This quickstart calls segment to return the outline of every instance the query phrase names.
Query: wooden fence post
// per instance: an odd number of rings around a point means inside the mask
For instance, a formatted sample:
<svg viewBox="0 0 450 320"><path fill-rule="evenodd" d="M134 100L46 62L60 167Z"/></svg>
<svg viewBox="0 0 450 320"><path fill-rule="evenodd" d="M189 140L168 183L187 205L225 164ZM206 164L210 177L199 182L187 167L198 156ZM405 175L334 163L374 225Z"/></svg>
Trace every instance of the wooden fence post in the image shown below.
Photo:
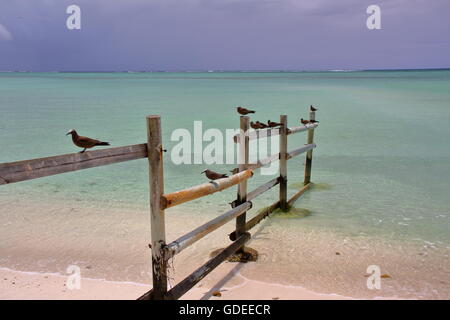
<svg viewBox="0 0 450 320"><path fill-rule="evenodd" d="M280 186L279 193L280 207L283 211L288 209L287 198L287 115L280 115L280 123L282 124L280 128L279 142L280 158L279 164L280 168Z"/></svg>
<svg viewBox="0 0 450 320"><path fill-rule="evenodd" d="M304 185L306 185L310 183L311 179L312 159L313 151L312 149L307 152L306 157L305 168L304 181ZM307 144L312 144L314 139L314 129L309 129L308 132L307 140ZM315 111L310 111L310 120L315 120Z"/></svg>
<svg viewBox="0 0 450 320"><path fill-rule="evenodd" d="M249 161L249 138L248 134L249 126L249 116L240 116L240 132L239 155L239 172L246 171ZM238 184L238 190L237 195L238 205L246 202L247 198L247 179ZM246 212L236 218L236 232L237 238L246 232L245 223L246 225Z"/></svg>
<svg viewBox="0 0 450 320"><path fill-rule="evenodd" d="M164 246L166 245L165 234L165 215L164 211L161 207L161 197L164 192L163 159L163 152L161 132L161 123L160 116L154 115L146 117L147 123L147 146L149 166L150 203L151 223L152 266L153 286L152 299L156 299L160 300L164 299L167 292L167 262L164 253Z"/></svg>

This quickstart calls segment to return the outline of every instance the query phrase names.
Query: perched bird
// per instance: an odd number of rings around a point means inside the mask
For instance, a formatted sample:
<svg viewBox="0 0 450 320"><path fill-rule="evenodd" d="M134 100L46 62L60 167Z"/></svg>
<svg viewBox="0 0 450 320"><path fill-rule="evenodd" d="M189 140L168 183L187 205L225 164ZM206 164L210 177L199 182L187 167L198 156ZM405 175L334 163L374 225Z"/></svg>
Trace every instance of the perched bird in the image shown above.
<svg viewBox="0 0 450 320"><path fill-rule="evenodd" d="M254 121L250 122L251 129L252 128L256 130L265 128L264 127L260 122L252 122Z"/></svg>
<svg viewBox="0 0 450 320"><path fill-rule="evenodd" d="M255 111L251 110L238 106L237 108L237 112L242 115L246 115L250 113L255 113Z"/></svg>
<svg viewBox="0 0 450 320"><path fill-rule="evenodd" d="M309 123L319 123L319 121L313 120L309 120Z"/></svg>
<svg viewBox="0 0 450 320"><path fill-rule="evenodd" d="M319 110L311 105L310 107L310 111L314 111L312 112Z"/></svg>
<svg viewBox="0 0 450 320"><path fill-rule="evenodd" d="M67 135L71 134L73 143L77 146L81 148L85 148L79 153L82 153L86 151L86 149L91 148L95 146L107 146L111 145L107 142L104 142L86 137L78 135L75 129L71 129L66 135Z"/></svg>
<svg viewBox="0 0 450 320"><path fill-rule="evenodd" d="M260 122L261 121L256 121L257 124L263 128L268 128L269 126L264 123Z"/></svg>
<svg viewBox="0 0 450 320"><path fill-rule="evenodd" d="M272 128L279 126L281 126L281 123L273 122L270 120L268 120L268 126Z"/></svg>
<svg viewBox="0 0 450 320"><path fill-rule="evenodd" d="M235 168L231 170L230 173L234 174L232 175L239 173L239 168Z"/></svg>
<svg viewBox="0 0 450 320"><path fill-rule="evenodd" d="M209 178L211 180L215 180L223 178L227 178L229 176L225 174L221 174L208 169L201 172L202 174L205 173L207 178Z"/></svg>
<svg viewBox="0 0 450 320"><path fill-rule="evenodd" d="M302 117L300 121L303 125L309 124L307 123L311 122L308 120L304 120Z"/></svg>

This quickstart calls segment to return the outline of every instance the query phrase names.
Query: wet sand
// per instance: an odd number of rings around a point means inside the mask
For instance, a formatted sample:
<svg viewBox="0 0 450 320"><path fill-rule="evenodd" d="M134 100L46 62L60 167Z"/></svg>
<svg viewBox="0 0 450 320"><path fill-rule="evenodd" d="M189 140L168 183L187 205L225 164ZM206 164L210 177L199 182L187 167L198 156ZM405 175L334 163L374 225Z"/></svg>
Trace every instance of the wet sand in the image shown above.
<svg viewBox="0 0 450 320"><path fill-rule="evenodd" d="M231 299L289 299L350 297L360 299L393 298L422 299L447 299L450 295L450 279L448 247L438 244L415 245L365 237L361 235L345 235L299 226L304 216L275 214L252 230L253 239L247 244L259 252L259 261L242 264L225 262L204 279L187 298L200 299L212 289L218 290L225 289L221 296ZM2 269L1 292L3 299L25 298L27 291L31 296L52 299L114 299L121 298L134 299L148 289L151 283L149 242L150 232L148 210L119 210L111 208L82 207L74 203L18 203L3 203L4 210L0 218L0 266L8 269ZM171 261L169 270L170 284L174 285L208 260L211 252L225 246L229 241L226 234L234 229L234 223L229 223L188 248ZM210 219L213 215L171 209L166 211L167 240L171 241ZM79 265L86 287L93 286L92 293L70 292L64 287L68 265ZM382 279L381 290L368 290L366 269L370 265L378 265L382 273L390 276ZM15 273L10 269L34 273ZM41 273L50 273L46 279Z"/></svg>
<svg viewBox="0 0 450 320"><path fill-rule="evenodd" d="M77 300L133 300L152 288L150 285L126 282L120 282L92 279L81 279L80 289L68 289L66 276L56 274L40 273L20 272L2 268L0 272L0 299ZM219 286L207 288L200 283L181 298L183 300L217 300L221 299L232 300L244 300L248 299L261 300L293 300L297 299L318 300L335 300L348 298L336 295L323 295L312 292L300 287L271 284L240 278L240 284L233 286ZM219 291L221 296L216 296Z"/></svg>

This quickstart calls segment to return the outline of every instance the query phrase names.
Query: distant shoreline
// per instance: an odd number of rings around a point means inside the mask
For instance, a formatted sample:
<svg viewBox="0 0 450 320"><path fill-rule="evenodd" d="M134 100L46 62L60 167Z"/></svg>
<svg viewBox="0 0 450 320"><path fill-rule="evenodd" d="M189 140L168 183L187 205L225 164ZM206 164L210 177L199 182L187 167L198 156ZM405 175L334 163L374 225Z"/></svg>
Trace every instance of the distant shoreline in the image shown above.
<svg viewBox="0 0 450 320"><path fill-rule="evenodd" d="M317 73L362 72L398 72L443 71L449 71L450 67L442 68L429 68L417 69L413 68L395 69L341 69L319 70L154 70L138 71L134 70L120 71L85 71L62 70L60 71L39 71L17 70L8 70L0 71L0 73Z"/></svg>

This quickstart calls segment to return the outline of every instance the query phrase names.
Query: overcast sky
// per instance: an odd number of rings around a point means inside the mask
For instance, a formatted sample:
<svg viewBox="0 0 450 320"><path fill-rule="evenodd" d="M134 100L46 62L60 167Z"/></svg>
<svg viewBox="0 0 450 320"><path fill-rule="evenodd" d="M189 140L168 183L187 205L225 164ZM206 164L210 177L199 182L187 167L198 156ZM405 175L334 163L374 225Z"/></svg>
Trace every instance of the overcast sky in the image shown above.
<svg viewBox="0 0 450 320"><path fill-rule="evenodd" d="M77 71L174 70L288 70L427 68L450 68L450 0L163 0L0 0L0 70L22 70L45 71L68 70ZM81 30L68 30L66 26L66 9L71 3L81 7ZM381 30L370 30L366 27L367 7L373 3L381 7Z"/></svg>

